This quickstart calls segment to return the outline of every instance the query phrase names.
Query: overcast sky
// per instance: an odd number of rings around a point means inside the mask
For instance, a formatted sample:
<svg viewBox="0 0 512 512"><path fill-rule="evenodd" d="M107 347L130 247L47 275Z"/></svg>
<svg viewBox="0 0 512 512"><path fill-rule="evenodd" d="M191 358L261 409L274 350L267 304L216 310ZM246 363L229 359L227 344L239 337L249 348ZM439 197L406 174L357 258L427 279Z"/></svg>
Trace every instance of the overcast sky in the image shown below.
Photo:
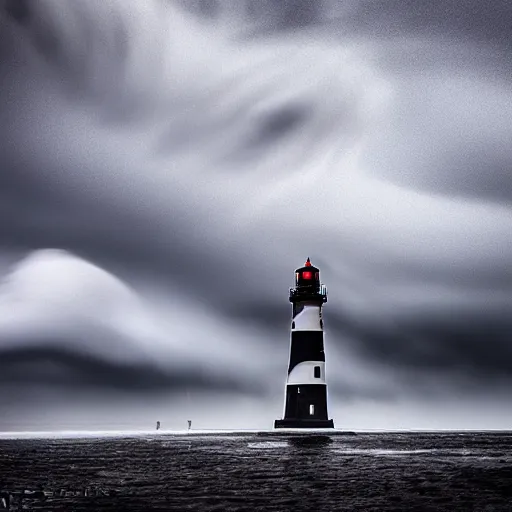
<svg viewBox="0 0 512 512"><path fill-rule="evenodd" d="M294 270L311 257L330 293L324 313L330 414L339 428L510 428L512 424L512 72L512 6L505 0L484 3L475 1L278 1L0 0L0 430L43 430L63 428L152 428L158 419L164 428L184 428L188 418L201 428L268 428L282 415L291 311L287 296Z"/></svg>

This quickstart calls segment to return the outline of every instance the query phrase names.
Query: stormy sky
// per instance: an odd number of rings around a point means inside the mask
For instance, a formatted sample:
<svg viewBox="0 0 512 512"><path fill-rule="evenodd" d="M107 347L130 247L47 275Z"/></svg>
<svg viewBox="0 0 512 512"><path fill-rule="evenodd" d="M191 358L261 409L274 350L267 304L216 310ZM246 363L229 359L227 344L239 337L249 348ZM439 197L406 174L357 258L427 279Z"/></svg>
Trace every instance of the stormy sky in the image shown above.
<svg viewBox="0 0 512 512"><path fill-rule="evenodd" d="M330 293L324 313L330 415L339 428L511 428L512 422L512 7L510 2L379 0L217 0L0 0L0 430L152 428L158 419L164 428L185 428L187 418L198 428L269 428L282 414L291 314L288 296L294 270L311 257Z"/></svg>

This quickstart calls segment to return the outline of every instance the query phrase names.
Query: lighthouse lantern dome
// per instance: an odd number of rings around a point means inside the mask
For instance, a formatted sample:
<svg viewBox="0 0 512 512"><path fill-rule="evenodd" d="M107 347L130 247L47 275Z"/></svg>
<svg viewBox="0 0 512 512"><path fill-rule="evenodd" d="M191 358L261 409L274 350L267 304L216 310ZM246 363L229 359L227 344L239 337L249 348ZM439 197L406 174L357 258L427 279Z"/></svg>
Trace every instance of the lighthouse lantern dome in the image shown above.
<svg viewBox="0 0 512 512"><path fill-rule="evenodd" d="M319 269L311 264L310 260L308 257L304 266L295 270L295 285L300 288L305 287L309 288L313 287L316 289L320 287L320 282Z"/></svg>

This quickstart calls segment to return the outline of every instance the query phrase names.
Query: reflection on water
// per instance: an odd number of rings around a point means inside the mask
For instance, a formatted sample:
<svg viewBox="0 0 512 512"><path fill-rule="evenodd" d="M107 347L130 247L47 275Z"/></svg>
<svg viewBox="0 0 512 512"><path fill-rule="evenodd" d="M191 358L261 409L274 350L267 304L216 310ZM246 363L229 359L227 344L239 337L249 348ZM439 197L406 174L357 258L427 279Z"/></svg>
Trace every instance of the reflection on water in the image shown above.
<svg viewBox="0 0 512 512"><path fill-rule="evenodd" d="M329 445L333 442L331 438L327 435L313 435L307 436L290 437L289 441L288 441L290 445L297 448L306 447L320 447Z"/></svg>

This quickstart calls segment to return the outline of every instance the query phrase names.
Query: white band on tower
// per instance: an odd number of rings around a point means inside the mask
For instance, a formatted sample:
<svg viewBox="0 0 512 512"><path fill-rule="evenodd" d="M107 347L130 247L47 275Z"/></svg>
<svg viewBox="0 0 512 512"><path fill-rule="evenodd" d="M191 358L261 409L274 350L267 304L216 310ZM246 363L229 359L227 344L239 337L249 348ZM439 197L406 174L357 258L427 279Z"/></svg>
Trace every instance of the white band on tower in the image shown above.
<svg viewBox="0 0 512 512"><path fill-rule="evenodd" d="M303 309L294 317L292 324L292 330L324 330L321 322L321 306L315 305L304 305Z"/></svg>

